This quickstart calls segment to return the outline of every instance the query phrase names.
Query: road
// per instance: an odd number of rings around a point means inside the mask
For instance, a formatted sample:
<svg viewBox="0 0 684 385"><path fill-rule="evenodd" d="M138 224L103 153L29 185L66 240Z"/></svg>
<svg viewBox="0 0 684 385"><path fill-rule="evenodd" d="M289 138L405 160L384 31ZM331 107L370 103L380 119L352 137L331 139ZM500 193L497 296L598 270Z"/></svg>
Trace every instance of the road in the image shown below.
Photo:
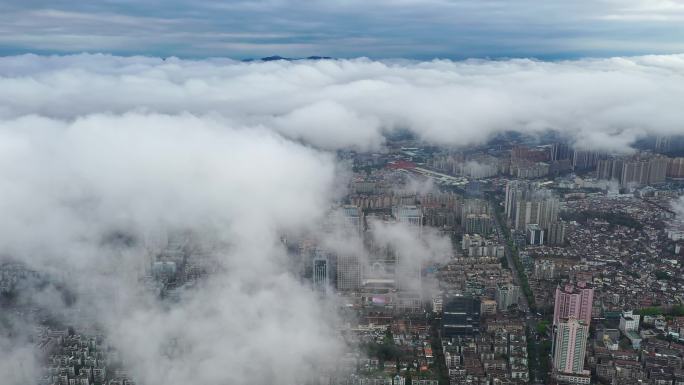
<svg viewBox="0 0 684 385"><path fill-rule="evenodd" d="M534 381L532 384L542 384L542 378L546 378L545 374L543 375L540 370L541 366L541 360L549 360L547 356L541 357L542 353L539 348L541 341L549 337L537 334L537 326L541 319L536 313L531 312L527 296L521 290L519 300L519 309L525 313L525 322L529 335L532 340L532 347L533 351L528 352L530 359L535 361L530 374ZM505 255L508 266L511 271L514 283L522 288L522 283L520 279L520 274L513 259L513 251L504 235L505 227L500 223L498 215L493 215L494 221L494 228L499 242L503 244L505 248ZM497 202L491 202L493 205Z"/></svg>
<svg viewBox="0 0 684 385"><path fill-rule="evenodd" d="M498 218L498 215L493 215L495 227L496 234L499 242L503 243L505 250L505 255L509 269L511 270L513 278L515 284L522 288L519 273L513 259L513 253L504 235L504 231L505 231ZM527 298L522 291L520 291L519 302L519 309L528 314L529 310L529 303ZM491 202L494 204L496 202Z"/></svg>

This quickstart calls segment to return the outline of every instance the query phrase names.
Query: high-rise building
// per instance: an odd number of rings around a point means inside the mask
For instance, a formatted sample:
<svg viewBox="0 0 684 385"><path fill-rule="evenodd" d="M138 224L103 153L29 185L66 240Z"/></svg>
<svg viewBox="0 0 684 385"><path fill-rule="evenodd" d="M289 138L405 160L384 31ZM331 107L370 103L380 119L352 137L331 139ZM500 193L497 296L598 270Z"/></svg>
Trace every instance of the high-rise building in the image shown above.
<svg viewBox="0 0 684 385"><path fill-rule="evenodd" d="M513 215L513 227L518 230L524 230L527 225L532 223L537 224L537 220L539 212L539 208L540 202L536 201L520 201L516 203L516 209Z"/></svg>
<svg viewBox="0 0 684 385"><path fill-rule="evenodd" d="M573 154L572 161L573 169L578 170L583 170L592 169L597 166L599 160L605 158L605 154L599 152L593 151L579 150L575 150Z"/></svg>
<svg viewBox="0 0 684 385"><path fill-rule="evenodd" d="M548 230L551 224L558 221L560 209L560 202L558 198L554 197L547 197L542 199L540 206L538 220L537 222L543 229Z"/></svg>
<svg viewBox="0 0 684 385"><path fill-rule="evenodd" d="M650 185L664 182L666 177L668 163L668 159L660 156L642 160L641 159L626 163L621 180L621 184L626 185L630 183L636 183L640 185Z"/></svg>
<svg viewBox="0 0 684 385"><path fill-rule="evenodd" d="M684 178L684 157L679 157L677 158L671 158L668 162L667 177L674 178Z"/></svg>
<svg viewBox="0 0 684 385"><path fill-rule="evenodd" d="M500 311L506 311L510 306L519 302L520 290L517 285L509 284L497 284L497 290L495 295L497 306Z"/></svg>
<svg viewBox="0 0 684 385"><path fill-rule="evenodd" d="M316 254L313 260L313 272L312 276L313 280L313 286L314 290L321 292L328 292L330 285L330 273L329 275L330 266L329 259L327 255L319 253Z"/></svg>
<svg viewBox="0 0 684 385"><path fill-rule="evenodd" d="M526 146L515 146L511 151L511 161L514 162L520 160L532 162L542 162L550 160L551 154L551 148L548 146L540 146L531 148Z"/></svg>
<svg viewBox="0 0 684 385"><path fill-rule="evenodd" d="M508 218L513 218L516 208L517 202L530 199L534 191L533 185L531 182L523 181L509 181L506 186L505 207L505 213Z"/></svg>
<svg viewBox="0 0 684 385"><path fill-rule="evenodd" d="M546 243L549 245L563 245L565 242L565 224L562 222L554 222L550 224L546 233Z"/></svg>
<svg viewBox="0 0 684 385"><path fill-rule="evenodd" d="M468 250L472 247L477 247L485 244L485 239L481 235L477 234L467 234L467 233L463 235L461 245L462 250L468 253Z"/></svg>
<svg viewBox="0 0 684 385"><path fill-rule="evenodd" d="M597 177L600 179L605 179L609 180L614 179L618 180L622 186L633 185L647 185L656 184L664 182L668 171L668 158L661 156L647 156L643 157L638 156L629 158L621 158L617 157L608 159L600 160L597 165Z"/></svg>
<svg viewBox="0 0 684 385"><path fill-rule="evenodd" d="M461 245L465 254L471 257L493 257L500 258L504 257L505 250L504 246L484 238L478 234L464 234Z"/></svg>
<svg viewBox="0 0 684 385"><path fill-rule="evenodd" d="M489 178L497 175L500 168L499 164L500 160L494 157L489 156L487 157L480 157L474 160L470 160L464 163L459 164L459 170L461 175L476 179Z"/></svg>
<svg viewBox="0 0 684 385"><path fill-rule="evenodd" d="M411 229L418 235L422 235L423 219L423 215L421 210L418 206L412 205L401 205L396 207L392 210L392 214L398 222L407 225Z"/></svg>
<svg viewBox="0 0 684 385"><path fill-rule="evenodd" d="M540 162L535 163L525 162L520 162L511 164L510 173L513 176L523 179L534 179L544 177L548 175L550 170L550 166L548 163Z"/></svg>
<svg viewBox="0 0 684 385"><path fill-rule="evenodd" d="M553 362L555 371L562 373L579 374L584 373L584 364L589 327L581 321L574 318L568 318L558 323L555 327Z"/></svg>
<svg viewBox="0 0 684 385"><path fill-rule="evenodd" d="M480 328L480 300L471 297L461 296L447 298L443 307L442 328L442 337L449 338L460 336L473 335L479 334Z"/></svg>
<svg viewBox="0 0 684 385"><path fill-rule="evenodd" d="M475 234L487 235L491 234L493 229L492 224L492 217L488 214L468 214L465 219L464 227L466 233Z"/></svg>
<svg viewBox="0 0 684 385"><path fill-rule="evenodd" d="M482 199L471 198L464 200L461 210L461 216L462 214L461 223L464 224L466 216L473 214L482 215L487 214L491 214L489 205L487 201Z"/></svg>
<svg viewBox="0 0 684 385"><path fill-rule="evenodd" d="M364 229L363 218L363 213L361 209L357 206L351 205L343 205L340 209L342 216L343 221L343 225L345 228L358 234L362 233Z"/></svg>
<svg viewBox="0 0 684 385"><path fill-rule="evenodd" d="M567 143L553 143L551 151L551 160L556 161L570 159L572 154L570 147Z"/></svg>
<svg viewBox="0 0 684 385"><path fill-rule="evenodd" d="M361 284L361 263L360 258L356 255L340 255L337 259L337 286L338 290L354 290L359 288Z"/></svg>
<svg viewBox="0 0 684 385"><path fill-rule="evenodd" d="M619 179L621 174L624 162L621 158L611 158L607 159L602 159L597 162L596 170L598 179L603 179L608 180L615 179Z"/></svg>
<svg viewBox="0 0 684 385"><path fill-rule="evenodd" d="M670 135L666 136L659 136L655 138L654 148L655 152L660 153L681 152L679 151L684 150L684 135Z"/></svg>
<svg viewBox="0 0 684 385"><path fill-rule="evenodd" d="M514 227L518 230L524 230L528 224L537 224L543 229L548 229L550 224L557 221L560 208L560 204L557 198L550 197L543 199L535 199L517 202L513 220Z"/></svg>
<svg viewBox="0 0 684 385"><path fill-rule="evenodd" d="M543 245L545 241L545 232L539 225L535 224L528 224L526 227L526 240L527 244L532 245Z"/></svg>
<svg viewBox="0 0 684 385"><path fill-rule="evenodd" d="M157 261L152 264L152 274L155 279L167 281L174 281L176 277L177 267L176 262L172 261Z"/></svg>
<svg viewBox="0 0 684 385"><path fill-rule="evenodd" d="M420 256L406 254L399 250L395 251L395 268L397 284L397 288L403 291L420 291L421 285L421 261ZM393 208L393 215L398 222L406 225L415 235L420 237L422 235L423 221L422 209L414 205L401 205Z"/></svg>
<svg viewBox="0 0 684 385"><path fill-rule="evenodd" d="M553 324L556 325L564 319L573 318L582 321L584 325L589 326L591 321L592 308L594 289L589 287L584 282L580 282L575 285L569 284L562 288L558 286L555 293L554 313Z"/></svg>
<svg viewBox="0 0 684 385"><path fill-rule="evenodd" d="M655 139L655 144L654 148L656 152L665 153L671 150L671 145L672 137L668 136L657 136Z"/></svg>

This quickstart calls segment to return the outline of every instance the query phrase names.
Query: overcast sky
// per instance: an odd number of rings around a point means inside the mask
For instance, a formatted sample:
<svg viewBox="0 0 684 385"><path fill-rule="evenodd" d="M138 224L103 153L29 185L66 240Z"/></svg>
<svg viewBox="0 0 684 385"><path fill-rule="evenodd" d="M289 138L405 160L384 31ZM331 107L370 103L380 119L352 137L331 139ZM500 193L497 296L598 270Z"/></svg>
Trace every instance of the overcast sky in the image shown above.
<svg viewBox="0 0 684 385"><path fill-rule="evenodd" d="M265 0L261 1L165 0L104 0L98 1L50 0L7 0L0 2L0 54L104 52L126 55L139 54L158 56L247 58L272 55L295 56L323 55L343 57L397 58L533 57L546 59L684 52L684 0L480 0Z"/></svg>

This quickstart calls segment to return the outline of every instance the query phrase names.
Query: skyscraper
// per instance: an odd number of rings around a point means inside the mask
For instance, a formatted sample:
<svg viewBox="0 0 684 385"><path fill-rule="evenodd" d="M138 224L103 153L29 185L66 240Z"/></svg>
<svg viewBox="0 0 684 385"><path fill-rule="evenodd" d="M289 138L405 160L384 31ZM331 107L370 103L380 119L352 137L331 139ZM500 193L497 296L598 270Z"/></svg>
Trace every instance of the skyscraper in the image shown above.
<svg viewBox="0 0 684 385"><path fill-rule="evenodd" d="M667 176L673 178L684 178L684 157L675 158L669 159L668 163Z"/></svg>
<svg viewBox="0 0 684 385"><path fill-rule="evenodd" d="M353 290L359 288L361 283L361 269L360 258L356 255L339 255L337 261L337 286L338 290Z"/></svg>
<svg viewBox="0 0 684 385"><path fill-rule="evenodd" d="M546 233L547 245L560 245L564 244L565 240L565 227L564 223L560 222L554 222L550 224Z"/></svg>
<svg viewBox="0 0 684 385"><path fill-rule="evenodd" d="M511 181L506 184L505 211L508 218L513 218L516 208L517 202L526 200L532 196L533 188L532 183L524 181Z"/></svg>
<svg viewBox="0 0 684 385"><path fill-rule="evenodd" d="M589 371L584 370L584 361L586 353L586 346L591 318L593 295L593 289L581 282L576 285L568 284L563 288L557 287L555 295L555 305L553 323L553 366L557 378L576 383L587 383Z"/></svg>
<svg viewBox="0 0 684 385"><path fill-rule="evenodd" d="M450 338L458 336L473 335L479 334L480 320L480 300L471 297L459 296L455 296L446 300L443 308L442 329L442 335L447 338Z"/></svg>
<svg viewBox="0 0 684 385"><path fill-rule="evenodd" d="M582 374L583 372L589 326L581 321L574 318L569 318L558 323L555 327L554 352L553 361L555 370L562 373Z"/></svg>
<svg viewBox="0 0 684 385"><path fill-rule="evenodd" d="M398 222L405 224L419 235L422 233L423 219L423 215L421 210L418 206L412 205L402 205L393 209L393 215Z"/></svg>
<svg viewBox="0 0 684 385"><path fill-rule="evenodd" d="M490 214L468 214L465 218L465 222L463 226L465 230L465 233L472 234L476 234L487 235L491 234L492 230L492 220Z"/></svg>
<svg viewBox="0 0 684 385"><path fill-rule="evenodd" d="M340 212L342 213L343 223L344 228L350 231L358 234L362 233L364 228L363 223L363 213L361 209L357 206L351 205L345 205L340 208Z"/></svg>
<svg viewBox="0 0 684 385"><path fill-rule="evenodd" d="M534 183L519 181L510 181L506 187L505 211L508 218L511 219L513 227L517 230L524 231L528 224L538 224L542 229L547 230L551 224L557 221L560 208L560 201L547 191L536 189Z"/></svg>
<svg viewBox="0 0 684 385"><path fill-rule="evenodd" d="M533 245L543 245L545 242L545 232L539 225L535 224L528 224L526 227L526 240L528 244Z"/></svg>
<svg viewBox="0 0 684 385"><path fill-rule="evenodd" d="M327 292L330 286L329 267L329 260L326 255L317 253L313 260L313 286L314 290L321 292Z"/></svg>
<svg viewBox="0 0 684 385"><path fill-rule="evenodd" d="M666 176L668 169L668 158L661 156L638 156L629 158L612 158L599 161L597 167L597 177L600 179L617 179L622 186L633 185L647 185L661 183L665 181Z"/></svg>
<svg viewBox="0 0 684 385"><path fill-rule="evenodd" d="M515 210L513 214L513 224L515 229L520 230L525 230L527 225L532 224L537 224L544 230L548 229L550 225L558 220L560 204L558 198L549 197L547 198L534 198L527 200L517 202Z"/></svg>
<svg viewBox="0 0 684 385"><path fill-rule="evenodd" d="M575 285L567 284L563 289L559 286L556 288L555 297L553 325L557 325L561 321L565 319L574 318L578 320L583 321L586 326L589 326L591 319L593 296L594 292L593 288L589 288L583 281Z"/></svg>
<svg viewBox="0 0 684 385"><path fill-rule="evenodd" d="M571 155L572 155L570 147L567 143L553 143L551 151L551 161L557 161L561 160L570 159Z"/></svg>
<svg viewBox="0 0 684 385"><path fill-rule="evenodd" d="M575 150L572 157L572 161L573 169L578 170L591 169L596 166L599 160L605 158L605 155L601 153L593 151Z"/></svg>
<svg viewBox="0 0 684 385"><path fill-rule="evenodd" d="M405 291L419 292L421 288L421 261L420 256L414 255L410 255L400 250L395 250L395 267L397 286L400 290ZM423 216L421 209L417 206L413 205L401 205L393 209L393 215L399 223L403 223L418 237L422 236Z"/></svg>

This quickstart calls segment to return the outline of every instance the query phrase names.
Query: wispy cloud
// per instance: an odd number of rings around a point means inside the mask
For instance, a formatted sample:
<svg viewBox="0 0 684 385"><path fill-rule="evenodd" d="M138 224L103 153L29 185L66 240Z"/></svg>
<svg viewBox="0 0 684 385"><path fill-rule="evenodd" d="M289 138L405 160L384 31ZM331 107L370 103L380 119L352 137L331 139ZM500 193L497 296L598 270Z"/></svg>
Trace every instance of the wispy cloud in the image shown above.
<svg viewBox="0 0 684 385"><path fill-rule="evenodd" d="M243 57L287 53L295 56L322 55L345 57L409 57L420 58L443 57L483 57L528 56L560 58L585 55L606 56L620 54L684 52L684 36L682 4L678 1L631 0L567 1L496 0L478 1L463 0L347 1L308 1L292 0L235 2L183 1L160 2L153 0L86 3L77 2L15 1L4 4L0 17L4 38L0 43L0 52L29 52L36 50L63 53L84 51L132 54L148 53L199 57L216 56ZM41 45L38 37L51 33L64 36L49 43Z"/></svg>

